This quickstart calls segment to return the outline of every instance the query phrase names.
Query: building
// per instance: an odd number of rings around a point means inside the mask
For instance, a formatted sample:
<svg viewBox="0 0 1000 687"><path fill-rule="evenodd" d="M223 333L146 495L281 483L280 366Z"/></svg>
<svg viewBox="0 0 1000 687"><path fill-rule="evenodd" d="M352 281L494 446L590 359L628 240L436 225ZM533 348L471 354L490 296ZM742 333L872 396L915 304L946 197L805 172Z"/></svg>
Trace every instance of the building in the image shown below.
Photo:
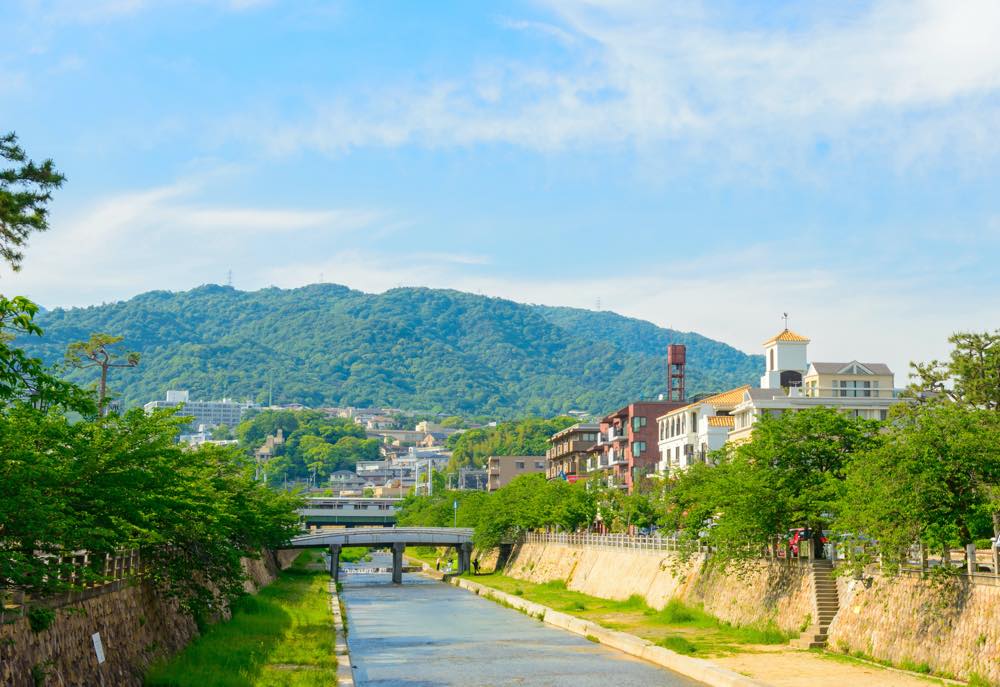
<svg viewBox="0 0 1000 687"><path fill-rule="evenodd" d="M821 406L837 408L854 416L877 420L887 419L889 407L901 401L894 386L894 373L884 363L864 363L854 360L847 362L808 362L807 349L810 339L785 329L764 343L766 371L761 380L761 389L745 389L742 399L731 411L734 424L729 434L729 441L749 441L754 423L764 414L775 414Z"/></svg>
<svg viewBox="0 0 1000 687"><path fill-rule="evenodd" d="M189 427L193 429L203 425L208 428L223 425L234 427L241 422L245 413L249 410L258 406L254 403L249 401L240 402L225 398L214 401L191 401L187 390L168 390L166 394L166 399L148 402L144 406L145 411L149 413L157 409L183 407L179 415L192 417Z"/></svg>
<svg viewBox="0 0 1000 687"><path fill-rule="evenodd" d="M626 489L631 493L635 481L643 475L655 473L659 462L657 425L656 418L670 411L683 406L685 401L641 401L630 404L604 417L601 421L597 441L589 451L587 467L588 473L596 472L602 476L607 485Z"/></svg>
<svg viewBox="0 0 1000 687"><path fill-rule="evenodd" d="M544 473L546 466L546 456L490 456L487 460L487 490L492 492L508 484L519 475L534 473Z"/></svg>
<svg viewBox="0 0 1000 687"><path fill-rule="evenodd" d="M596 442L600 427L597 423L577 423L553 435L549 441L549 448L546 454L546 475L548 479L563 479L573 482L586 474L588 453Z"/></svg>
<svg viewBox="0 0 1000 687"><path fill-rule="evenodd" d="M670 411L657 418L659 459L658 472L666 474L687 468L695 462L704 462L710 453L719 449L728 441L730 431L734 426L733 409L743 401L744 393L751 388L746 385L741 387L707 397Z"/></svg>

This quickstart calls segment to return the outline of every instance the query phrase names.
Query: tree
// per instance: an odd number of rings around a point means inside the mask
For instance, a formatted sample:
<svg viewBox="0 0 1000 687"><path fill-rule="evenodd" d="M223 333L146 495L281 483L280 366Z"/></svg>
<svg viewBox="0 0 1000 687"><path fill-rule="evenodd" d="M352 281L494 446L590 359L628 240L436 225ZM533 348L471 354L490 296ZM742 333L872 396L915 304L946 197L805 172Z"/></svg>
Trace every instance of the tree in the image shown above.
<svg viewBox="0 0 1000 687"><path fill-rule="evenodd" d="M935 360L925 364L911 363L913 382L910 387L911 395L918 395L924 392L945 396L955 403L1000 412L1000 329L994 332L975 333L961 332L953 334L948 341L954 345L949 361L943 362Z"/></svg>
<svg viewBox="0 0 1000 687"><path fill-rule="evenodd" d="M118 350L116 345L123 341L123 337L99 333L91 335L89 341L71 343L67 350L66 359L70 365L82 369L96 367L100 369L100 373L98 385L98 410L101 415L106 414L107 379L110 368L129 368L136 367L139 363L140 355L136 352L126 352Z"/></svg>
<svg viewBox="0 0 1000 687"><path fill-rule="evenodd" d="M23 256L21 250L32 232L45 231L48 227L48 210L46 206L51 199L53 190L58 189L66 178L55 169L52 159L47 159L39 164L29 160L25 152L18 144L17 134L11 132L0 137L0 160L14 165L0 169L0 256L15 272L20 269Z"/></svg>
<svg viewBox="0 0 1000 687"><path fill-rule="evenodd" d="M867 451L860 452L851 462L845 493L836 522L836 529L850 539L868 542L890 567L897 566L911 546L917 543L948 549L955 543L967 547L990 530L990 513L996 508L994 488L1000 481L1000 413L948 403L896 405L885 441ZM859 566L868 561L851 546L848 552Z"/></svg>

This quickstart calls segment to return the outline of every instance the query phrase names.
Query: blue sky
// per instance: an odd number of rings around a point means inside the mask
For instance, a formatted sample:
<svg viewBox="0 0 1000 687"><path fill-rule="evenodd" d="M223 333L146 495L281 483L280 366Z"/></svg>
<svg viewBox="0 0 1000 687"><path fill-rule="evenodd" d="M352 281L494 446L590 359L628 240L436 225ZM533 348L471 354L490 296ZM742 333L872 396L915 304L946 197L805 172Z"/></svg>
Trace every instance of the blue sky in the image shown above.
<svg viewBox="0 0 1000 687"><path fill-rule="evenodd" d="M506 3L219 0L12 0L0 12L0 130L16 130L32 156L52 156L69 178L53 205L51 231L32 240L22 273L0 275L3 291L27 294L47 307L116 301L146 290L225 282L229 269L238 288L291 287L324 279L373 292L403 284L448 287L533 302L609 309L684 330L695 330L755 353L789 310L793 328L812 337L812 359L887 361L902 384L907 361L946 354L946 338L953 330L995 328L1000 322L1000 42L1000 5L992 1L750 2L536 1Z"/></svg>

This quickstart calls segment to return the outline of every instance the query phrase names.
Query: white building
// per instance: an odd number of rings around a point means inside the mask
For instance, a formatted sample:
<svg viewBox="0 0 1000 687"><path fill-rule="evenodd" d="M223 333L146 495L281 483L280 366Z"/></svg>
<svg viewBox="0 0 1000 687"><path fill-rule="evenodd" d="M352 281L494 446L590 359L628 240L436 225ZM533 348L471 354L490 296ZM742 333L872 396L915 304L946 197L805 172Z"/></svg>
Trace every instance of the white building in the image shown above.
<svg viewBox="0 0 1000 687"><path fill-rule="evenodd" d="M214 401L191 401L187 390L168 390L166 394L166 399L149 402L144 405L144 409L148 413L156 409L182 407L181 415L194 417L189 427L196 428L203 425L207 428L223 425L234 427L240 423L245 413L252 408L258 407L251 401L236 401L226 398Z"/></svg>
<svg viewBox="0 0 1000 687"><path fill-rule="evenodd" d="M658 470L662 475L684 469L696 462L704 462L710 453L721 448L726 442L735 422L730 412L743 399L743 392L751 388L747 385L705 398L669 412L657 418L660 456Z"/></svg>

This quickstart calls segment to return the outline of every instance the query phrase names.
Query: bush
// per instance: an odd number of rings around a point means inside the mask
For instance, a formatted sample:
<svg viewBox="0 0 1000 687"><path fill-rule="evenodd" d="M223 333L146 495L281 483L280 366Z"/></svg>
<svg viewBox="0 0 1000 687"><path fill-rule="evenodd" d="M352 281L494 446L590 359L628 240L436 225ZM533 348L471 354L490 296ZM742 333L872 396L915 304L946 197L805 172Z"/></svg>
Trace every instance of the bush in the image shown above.
<svg viewBox="0 0 1000 687"><path fill-rule="evenodd" d="M33 632L39 633L49 628L54 621L56 613L52 609L41 607L32 607L27 614L30 627Z"/></svg>

